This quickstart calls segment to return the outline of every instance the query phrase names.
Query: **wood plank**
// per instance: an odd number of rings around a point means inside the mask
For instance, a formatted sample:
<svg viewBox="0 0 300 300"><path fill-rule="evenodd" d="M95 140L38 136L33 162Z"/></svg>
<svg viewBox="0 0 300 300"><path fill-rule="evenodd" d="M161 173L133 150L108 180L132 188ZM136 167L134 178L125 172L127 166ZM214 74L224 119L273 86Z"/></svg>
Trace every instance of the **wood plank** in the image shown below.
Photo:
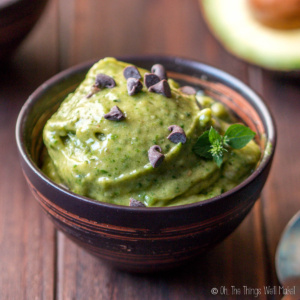
<svg viewBox="0 0 300 300"><path fill-rule="evenodd" d="M300 145L299 135L300 117L299 113L300 109L299 82L291 77L285 76L279 76L271 72L264 71L262 74L263 80L260 93L261 92L269 105L277 124L278 141L276 153L270 175L263 193L263 212L265 221L267 244L267 250L272 264L270 272L274 282L278 285L274 264L276 249L283 230L289 220L300 208L300 191L299 189L300 175L299 171L300 167L299 153Z"/></svg>
<svg viewBox="0 0 300 300"><path fill-rule="evenodd" d="M142 54L159 54L182 55L194 58L202 58L203 45L201 20L197 1L189 0L184 3L179 0L171 2L167 0L161 1L147 1L131 0L130 2L124 1L112 0L104 4L99 1L88 0L84 1L60 1L60 39L62 58L61 67L65 68L83 61L109 56L116 56ZM185 31L189 34L181 34Z"/></svg>
<svg viewBox="0 0 300 300"><path fill-rule="evenodd" d="M0 77L0 138L1 142L0 153L1 162L0 175L1 180L0 189L0 299L53 299L55 283L54 273L55 261L55 231L51 222L47 219L29 191L22 174L19 163L15 140L15 124L18 112L29 94L48 77L57 72L55 60L57 56L56 27L56 4L54 0L47 8L43 17L32 32L21 46L9 67L5 69L1 68Z"/></svg>
<svg viewBox="0 0 300 300"><path fill-rule="evenodd" d="M172 1L172 6L168 0L156 1L146 1L132 0L129 7L128 2L113 0L105 3L92 1L64 1L60 0L60 19L63 26L60 30L60 38L62 53L61 67L66 67L89 59L110 56L137 54L158 54L175 55L197 59L219 67L247 82L248 78L248 66L225 52L218 42L210 35L200 13L197 0L190 0L183 2L179 0ZM58 246L58 299L179 299L212 298L211 289L215 287L219 288L223 286L228 289L228 296L218 294L214 299L234 299L230 286L242 289L244 285L253 288L260 288L271 283L268 274L266 261L267 257L262 225L261 202L257 202L254 209L238 229L227 239L213 250L191 264L174 271L152 275L134 275L112 269L77 246L63 235L59 233ZM266 299L263 294L260 299Z"/></svg>

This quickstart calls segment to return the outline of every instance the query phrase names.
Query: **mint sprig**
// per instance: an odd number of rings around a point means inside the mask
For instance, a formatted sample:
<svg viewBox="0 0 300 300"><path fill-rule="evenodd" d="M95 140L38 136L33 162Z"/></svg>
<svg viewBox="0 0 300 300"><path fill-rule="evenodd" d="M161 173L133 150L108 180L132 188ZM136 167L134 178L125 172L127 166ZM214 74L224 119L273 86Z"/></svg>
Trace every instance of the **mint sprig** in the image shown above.
<svg viewBox="0 0 300 300"><path fill-rule="evenodd" d="M203 133L198 139L193 148L194 153L204 158L209 159L213 159L220 168L223 161L224 153L228 151L227 148L240 149L247 145L253 138L257 134L249 128L243 125L239 124L234 124L229 126L224 135L225 136L220 135L217 130L212 127L208 130Z"/></svg>

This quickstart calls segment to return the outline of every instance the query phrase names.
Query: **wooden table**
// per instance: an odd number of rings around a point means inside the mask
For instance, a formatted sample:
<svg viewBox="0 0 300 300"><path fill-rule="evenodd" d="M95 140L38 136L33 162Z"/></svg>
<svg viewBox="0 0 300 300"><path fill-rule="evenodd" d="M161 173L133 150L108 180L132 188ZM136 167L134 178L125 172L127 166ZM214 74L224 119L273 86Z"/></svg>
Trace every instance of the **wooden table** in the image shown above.
<svg viewBox="0 0 300 300"><path fill-rule="evenodd" d="M208 31L200 12L197 0L113 0L107 1L85 0L51 0L42 18L15 55L9 67L0 69L0 160L0 299L156 299L234 299L234 287L240 290L242 298L253 298L253 289L261 289L260 299L280 299L282 295L266 296L263 287L279 287L274 264L275 251L281 234L287 222L300 208L300 152L299 128L300 124L300 89L299 80L280 77L254 66L250 66L227 53ZM160 274L144 275L129 274L112 269L80 248L55 229L28 190L19 165L14 132L17 115L26 98L45 80L65 68L90 59L131 54L155 54L176 55L199 60L218 67L241 79L264 97L276 119L279 139L271 173L260 198L253 210L233 234L215 248L192 263L179 269ZM218 295L212 296L211 288L218 288ZM229 296L221 295L227 290Z"/></svg>

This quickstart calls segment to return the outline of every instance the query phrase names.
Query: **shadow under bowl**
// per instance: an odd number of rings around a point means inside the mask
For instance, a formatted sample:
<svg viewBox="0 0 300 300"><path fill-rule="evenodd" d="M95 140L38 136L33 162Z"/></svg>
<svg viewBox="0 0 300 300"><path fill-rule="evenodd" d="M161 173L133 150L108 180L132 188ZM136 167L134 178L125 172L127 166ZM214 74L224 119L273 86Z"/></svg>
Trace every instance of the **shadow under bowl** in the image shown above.
<svg viewBox="0 0 300 300"><path fill-rule="evenodd" d="M53 77L37 89L25 103L19 115L16 127L17 144L24 175L35 197L57 227L75 242L91 253L122 269L137 272L146 272L162 270L180 265L219 243L237 227L249 212L260 194L268 175L276 144L276 134L274 122L268 109L260 97L239 80L222 71L202 63L176 57L145 56L141 57L123 57L119 59L147 69L157 62L163 64L168 72L168 76L184 84L188 84L205 90L207 94L224 103L256 133L257 142L262 150L261 160L256 170L242 183L228 192L207 200L192 204L172 207L154 208L135 208L104 203L75 194L54 183L40 171L40 155L43 147L42 132L45 123L56 109L64 98L78 86L93 63L91 62L71 68Z"/></svg>
<svg viewBox="0 0 300 300"><path fill-rule="evenodd" d="M44 9L48 0L6 0L1 2L0 3L0 61L5 61L5 59L11 56L22 41L34 26L38 20Z"/></svg>

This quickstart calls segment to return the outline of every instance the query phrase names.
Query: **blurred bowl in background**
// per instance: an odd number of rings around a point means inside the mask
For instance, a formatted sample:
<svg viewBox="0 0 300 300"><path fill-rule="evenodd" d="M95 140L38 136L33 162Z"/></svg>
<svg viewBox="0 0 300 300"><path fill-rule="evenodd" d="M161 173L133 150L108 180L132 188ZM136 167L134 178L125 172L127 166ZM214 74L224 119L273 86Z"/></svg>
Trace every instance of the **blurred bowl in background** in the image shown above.
<svg viewBox="0 0 300 300"><path fill-rule="evenodd" d="M48 0L0 0L0 61L3 61L12 55L14 51L34 26L42 13L45 7Z"/></svg>

